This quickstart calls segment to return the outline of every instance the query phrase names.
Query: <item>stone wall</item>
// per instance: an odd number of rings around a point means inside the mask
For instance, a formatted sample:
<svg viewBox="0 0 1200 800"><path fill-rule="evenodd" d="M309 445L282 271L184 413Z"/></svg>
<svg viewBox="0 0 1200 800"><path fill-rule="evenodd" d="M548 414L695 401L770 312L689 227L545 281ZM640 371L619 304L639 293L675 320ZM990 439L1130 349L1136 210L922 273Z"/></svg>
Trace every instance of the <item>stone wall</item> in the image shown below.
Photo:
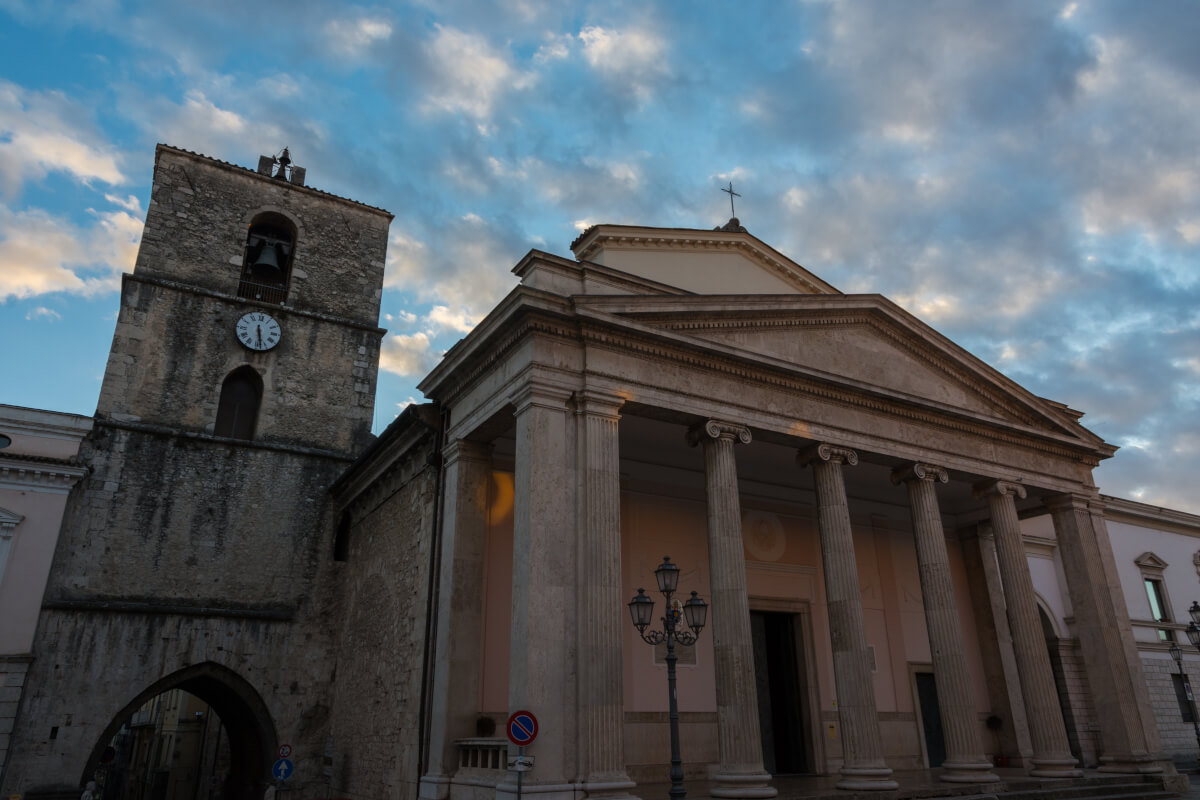
<svg viewBox="0 0 1200 800"><path fill-rule="evenodd" d="M1184 722L1174 686L1173 674L1177 674L1178 670L1174 660L1142 654L1142 667L1146 679L1150 700L1164 752L1176 763L1193 767L1197 764L1198 746L1195 729L1192 723ZM1184 660L1184 667L1195 692L1200 683L1200 665L1193 661Z"/></svg>
<svg viewBox="0 0 1200 800"><path fill-rule="evenodd" d="M140 276L156 276L235 296L240 278L249 224L259 212L277 212L292 220L298 231L290 291L286 306L326 314L373 326L378 322L388 227L392 216L381 210L257 174L253 171L161 145L157 150L153 189L134 273Z"/></svg>
<svg viewBox="0 0 1200 800"><path fill-rule="evenodd" d="M338 565L340 582L335 613L338 620L337 665L331 725L334 749L332 790L335 796L352 798L415 797L421 772L419 763L423 666L426 656L427 598L438 467L427 462L434 443L433 430L413 421L411 427L402 419L402 454L349 504L346 561ZM478 687L459 687L460 692L478 691ZM396 426L381 437L390 440Z"/></svg>
<svg viewBox="0 0 1200 800"><path fill-rule="evenodd" d="M321 543L328 538L325 492L349 461L243 443L235 444L98 424L80 452L93 471L70 500L46 594L46 603L119 600L152 603L182 603L192 607L286 610L294 612L311 590L323 553Z"/></svg>

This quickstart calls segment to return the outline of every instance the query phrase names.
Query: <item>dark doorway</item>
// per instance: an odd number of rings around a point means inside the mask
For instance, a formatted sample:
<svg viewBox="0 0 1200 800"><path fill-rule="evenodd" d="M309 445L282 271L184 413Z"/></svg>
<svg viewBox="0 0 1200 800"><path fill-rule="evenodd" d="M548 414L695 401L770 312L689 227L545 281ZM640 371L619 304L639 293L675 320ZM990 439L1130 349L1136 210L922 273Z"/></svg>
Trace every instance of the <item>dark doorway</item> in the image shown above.
<svg viewBox="0 0 1200 800"><path fill-rule="evenodd" d="M802 690L802 664L799 655L796 620L794 614L752 611L751 620L759 719L765 770L773 774L792 774L810 772L813 768L807 763Z"/></svg>
<svg viewBox="0 0 1200 800"><path fill-rule="evenodd" d="M914 674L927 754L930 768L940 767L946 758L944 737L940 715L940 711L934 675L930 672L918 672Z"/></svg>
<svg viewBox="0 0 1200 800"><path fill-rule="evenodd" d="M270 769L278 741L268 710L255 689L237 674L215 663L202 663L164 677L145 690L118 712L99 738L86 767L82 782L96 780L103 800L260 800L271 779Z"/></svg>

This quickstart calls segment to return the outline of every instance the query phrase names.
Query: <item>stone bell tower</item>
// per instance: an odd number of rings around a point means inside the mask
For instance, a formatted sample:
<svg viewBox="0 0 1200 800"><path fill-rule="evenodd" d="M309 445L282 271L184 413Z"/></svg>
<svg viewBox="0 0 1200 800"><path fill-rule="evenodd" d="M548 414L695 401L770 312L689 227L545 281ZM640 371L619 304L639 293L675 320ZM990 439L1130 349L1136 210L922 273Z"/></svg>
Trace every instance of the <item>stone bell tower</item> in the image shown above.
<svg viewBox="0 0 1200 800"><path fill-rule="evenodd" d="M113 738L144 703L174 688L203 699L224 724L230 761L219 792L225 797L260 798L281 741L291 743L297 768L290 787L319 781L333 667L327 620L334 540L326 489L369 442L382 329L377 327L390 213L305 186L305 172L283 155L262 158L257 172L161 144L156 151L153 190L135 269L123 278L119 314L92 432L80 454L92 472L70 498L34 644L34 659L18 715L3 792L46 794L114 773Z"/></svg>

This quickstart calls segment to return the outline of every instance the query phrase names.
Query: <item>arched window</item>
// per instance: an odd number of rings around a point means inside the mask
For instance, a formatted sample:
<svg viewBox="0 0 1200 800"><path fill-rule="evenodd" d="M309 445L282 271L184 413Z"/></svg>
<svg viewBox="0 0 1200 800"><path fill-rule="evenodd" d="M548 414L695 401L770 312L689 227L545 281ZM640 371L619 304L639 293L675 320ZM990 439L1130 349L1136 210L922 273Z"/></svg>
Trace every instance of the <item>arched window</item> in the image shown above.
<svg viewBox="0 0 1200 800"><path fill-rule="evenodd" d="M296 240L295 226L285 216L272 212L266 212L255 217L249 227L244 253L243 267L238 292L238 297L282 304L286 299L290 281L290 275Z"/></svg>
<svg viewBox="0 0 1200 800"><path fill-rule="evenodd" d="M229 373L222 386L214 432L215 435L249 440L253 438L256 421L263 390L263 383L257 372L251 366L243 366Z"/></svg>

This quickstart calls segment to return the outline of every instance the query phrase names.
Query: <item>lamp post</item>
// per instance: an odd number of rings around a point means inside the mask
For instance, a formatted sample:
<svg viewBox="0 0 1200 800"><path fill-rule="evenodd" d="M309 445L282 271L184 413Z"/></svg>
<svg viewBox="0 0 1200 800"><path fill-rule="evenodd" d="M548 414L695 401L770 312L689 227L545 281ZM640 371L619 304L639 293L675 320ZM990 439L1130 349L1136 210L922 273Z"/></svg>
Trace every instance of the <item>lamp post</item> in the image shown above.
<svg viewBox="0 0 1200 800"><path fill-rule="evenodd" d="M655 571L658 588L665 598L667 611L662 619L663 630L646 631L653 617L654 600L644 594L644 588L639 588L636 595L628 604L634 626L643 640L653 645L665 642L667 650L666 660L668 673L670 738L671 749L670 788L668 795L673 800L682 800L687 796L683 784L683 773L679 745L678 713L676 691L676 667L675 642L693 646L706 622L707 604L694 590L686 604L672 598L677 589L680 569L664 555L664 560ZM692 632L682 629L681 618L685 620Z"/></svg>
<svg viewBox="0 0 1200 800"><path fill-rule="evenodd" d="M1198 760L1200 760L1200 724L1193 696L1190 690L1190 684L1183 670L1182 659L1182 651L1176 643L1172 643L1169 649L1179 668L1181 679L1184 683L1185 691L1192 703L1193 715L1193 725L1198 745ZM1188 610L1191 617L1186 633L1190 643L1200 650L1200 608L1200 603L1194 601Z"/></svg>

